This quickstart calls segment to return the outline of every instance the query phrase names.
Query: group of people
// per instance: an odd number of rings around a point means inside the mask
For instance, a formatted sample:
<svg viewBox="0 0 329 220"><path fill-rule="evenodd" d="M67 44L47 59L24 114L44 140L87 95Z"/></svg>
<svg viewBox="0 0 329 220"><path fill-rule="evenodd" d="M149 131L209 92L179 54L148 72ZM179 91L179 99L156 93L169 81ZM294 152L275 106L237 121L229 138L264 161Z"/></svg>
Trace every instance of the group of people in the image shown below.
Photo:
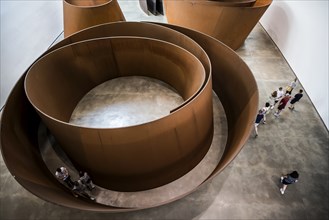
<svg viewBox="0 0 329 220"><path fill-rule="evenodd" d="M274 116L277 118L286 106L290 99L290 106L288 107L290 110L294 110L296 102L297 104L303 96L303 91L301 88L298 93L297 92L291 100L292 91L296 88L297 84L297 78L295 78L290 84L286 86L286 91L284 92L283 88L279 86L279 89L274 91L270 96L268 101L264 104L266 105L260 109L257 114L254 126L255 128L255 137L259 136L258 135L258 127L261 122L264 124L266 123L266 116L275 106L278 102L277 110L274 112ZM299 173L296 171L292 171L294 172L281 176L281 180L282 186L280 189L281 194L284 194L286 189L288 185L298 182Z"/></svg>
<svg viewBox="0 0 329 220"><path fill-rule="evenodd" d="M281 87L273 92L271 94L268 101L264 104L266 105L260 109L257 114L254 126L255 128L255 137L259 136L258 135L258 127L261 122L266 123L266 115L275 107L277 103L279 103L277 109L274 113L275 118L280 116L281 111L285 108L289 101L290 99L290 106L288 107L290 110L294 110L295 106L296 103L300 101L300 100L303 96L303 91L301 88L298 93L297 92L291 100L291 96L292 92L297 85L297 78L295 78L286 88L286 89L285 93L282 87Z"/></svg>
<svg viewBox="0 0 329 220"><path fill-rule="evenodd" d="M72 192L75 197L82 196L94 201L96 199L90 195L87 191L92 191L95 187L90 177L87 172L84 172L80 171L79 174L79 179L73 182L66 167L60 167L58 169L57 167L55 174L56 178L64 182L69 188Z"/></svg>

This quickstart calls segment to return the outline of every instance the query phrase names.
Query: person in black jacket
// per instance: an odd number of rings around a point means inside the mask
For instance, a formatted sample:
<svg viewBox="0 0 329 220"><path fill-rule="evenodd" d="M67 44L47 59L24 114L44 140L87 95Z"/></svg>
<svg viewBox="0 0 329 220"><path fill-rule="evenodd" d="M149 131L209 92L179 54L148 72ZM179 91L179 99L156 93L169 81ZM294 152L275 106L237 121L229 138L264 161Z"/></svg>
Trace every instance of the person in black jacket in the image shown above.
<svg viewBox="0 0 329 220"><path fill-rule="evenodd" d="M303 89L302 91L300 88L299 93L295 94L294 98L290 101L290 105L291 104L288 108L291 110L295 109L294 108L294 104L300 100L303 96Z"/></svg>
<svg viewBox="0 0 329 220"><path fill-rule="evenodd" d="M282 188L280 188L281 195L282 193L283 195L288 185L295 183L298 181L299 175L297 171L293 171L292 173L284 175L285 176L281 176L281 183L283 184Z"/></svg>

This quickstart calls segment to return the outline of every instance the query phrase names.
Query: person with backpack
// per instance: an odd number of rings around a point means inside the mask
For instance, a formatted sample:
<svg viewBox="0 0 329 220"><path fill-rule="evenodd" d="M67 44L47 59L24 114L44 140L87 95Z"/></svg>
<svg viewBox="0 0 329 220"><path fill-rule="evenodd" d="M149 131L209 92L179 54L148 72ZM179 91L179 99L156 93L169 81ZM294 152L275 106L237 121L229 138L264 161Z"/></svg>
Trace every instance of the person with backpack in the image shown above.
<svg viewBox="0 0 329 220"><path fill-rule="evenodd" d="M288 93L290 96L294 88L296 88L297 84L297 78L295 78L290 84L286 86L286 96Z"/></svg>
<svg viewBox="0 0 329 220"><path fill-rule="evenodd" d="M284 98L284 92L282 87L278 87L280 88L276 91L277 96L275 97L274 104L275 105L280 101L283 96Z"/></svg>
<svg viewBox="0 0 329 220"><path fill-rule="evenodd" d="M288 185L292 184L297 182L299 177L299 173L297 171L293 171L292 173L284 175L285 176L281 176L281 183L283 184L282 188L280 188L281 195L282 193L283 195Z"/></svg>
<svg viewBox="0 0 329 220"><path fill-rule="evenodd" d="M266 124L266 116L270 111L271 110L270 107L271 107L269 102L266 102L264 107L262 107L262 113L264 116L263 120L263 124Z"/></svg>

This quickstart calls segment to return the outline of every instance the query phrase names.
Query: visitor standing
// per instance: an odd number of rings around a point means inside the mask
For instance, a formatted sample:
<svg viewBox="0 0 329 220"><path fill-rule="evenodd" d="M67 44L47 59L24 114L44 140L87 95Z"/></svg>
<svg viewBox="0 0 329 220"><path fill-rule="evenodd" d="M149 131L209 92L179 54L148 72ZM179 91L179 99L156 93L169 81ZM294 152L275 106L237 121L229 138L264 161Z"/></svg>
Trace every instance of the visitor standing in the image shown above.
<svg viewBox="0 0 329 220"><path fill-rule="evenodd" d="M86 186L80 181L82 180L78 180L74 182L74 188L73 186L72 191L76 197L76 195L78 195L82 196L94 201L96 199L90 195L86 192Z"/></svg>
<svg viewBox="0 0 329 220"><path fill-rule="evenodd" d="M264 115L262 110L260 109L256 117L255 124L254 122L255 133L255 137L259 136L258 135L258 127L260 122L264 119Z"/></svg>
<svg viewBox="0 0 329 220"><path fill-rule="evenodd" d="M275 99L274 105L276 105L284 95L284 92L282 87L278 87L280 88L277 90L277 95Z"/></svg>
<svg viewBox="0 0 329 220"><path fill-rule="evenodd" d="M270 109L273 109L275 104L275 101L277 97L277 91L275 91L277 90L273 91L269 97L268 103L269 101L270 104Z"/></svg>
<svg viewBox="0 0 329 220"><path fill-rule="evenodd" d="M274 113L275 117L278 117L281 112L285 107L291 97L288 93L286 96L282 98L278 106L278 110Z"/></svg>
<svg viewBox="0 0 329 220"><path fill-rule="evenodd" d="M90 191L95 188L95 186L92 181L90 177L87 172L84 172L80 171L79 174L81 183L87 186Z"/></svg>
<svg viewBox="0 0 329 220"><path fill-rule="evenodd" d="M303 96L303 90L301 89L300 88L299 93L295 94L294 98L290 101L290 105L291 104L288 108L291 110L295 109L294 108L295 103L299 101Z"/></svg>
<svg viewBox="0 0 329 220"><path fill-rule="evenodd" d="M267 123L266 122L266 116L270 111L271 110L270 107L271 107L269 102L266 102L264 107L261 109L264 116L263 120L263 124Z"/></svg>
<svg viewBox="0 0 329 220"><path fill-rule="evenodd" d="M295 78L294 81L293 81L288 85L287 85L286 89L286 93L284 94L290 94L290 96L294 88L296 88L297 84L297 78Z"/></svg>
<svg viewBox="0 0 329 220"><path fill-rule="evenodd" d="M73 188L74 184L74 182L72 181L68 171L65 167L59 167L61 168L57 168L55 174L56 178L66 183L69 188Z"/></svg>

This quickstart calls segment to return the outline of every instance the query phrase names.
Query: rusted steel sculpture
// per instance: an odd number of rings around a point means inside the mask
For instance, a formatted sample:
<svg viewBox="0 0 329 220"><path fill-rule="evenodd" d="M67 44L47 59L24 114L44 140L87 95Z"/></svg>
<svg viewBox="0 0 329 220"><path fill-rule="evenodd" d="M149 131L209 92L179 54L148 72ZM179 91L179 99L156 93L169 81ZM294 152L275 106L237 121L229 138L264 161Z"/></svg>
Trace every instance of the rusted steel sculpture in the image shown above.
<svg viewBox="0 0 329 220"><path fill-rule="evenodd" d="M165 15L167 16L168 23L185 27L196 30L211 36L219 40L227 45L234 50L235 50L241 47L247 37L272 2L272 0L210 0L186 0L180 1L164 0Z"/></svg>
<svg viewBox="0 0 329 220"><path fill-rule="evenodd" d="M125 18L117 1L118 0L63 0L63 6L64 28L64 38L74 33L89 27L105 23L119 21L125 21Z"/></svg>
<svg viewBox="0 0 329 220"><path fill-rule="evenodd" d="M200 162L210 147L213 132L212 119L212 94L211 81L205 82L205 71L200 61L190 53L177 46L153 39L120 37L85 41L63 47L43 57L33 65L26 76L25 83L27 97L36 109L47 126L68 155L77 165L92 174L95 182L105 188L121 191L134 191L150 189L166 184L184 175ZM76 126L69 123L70 117L75 107L87 92L104 82L121 76L132 76L136 74L158 79L172 86L186 101L169 115L163 118L140 125L120 128L100 129ZM49 70L48 66L58 66ZM204 84L210 88L203 89Z"/></svg>
<svg viewBox="0 0 329 220"><path fill-rule="evenodd" d="M227 116L228 128L228 135L225 151L213 173L205 179L204 183L220 173L237 155L246 141L251 131L258 104L258 89L254 78L248 67L234 51L215 39L196 31L175 25L130 22L120 22L101 25L86 29L63 40L43 54L21 77L12 91L3 110L1 124L1 150L8 169L21 185L37 196L51 202L78 209L109 212L120 212L141 209L149 207L126 208L107 206L75 198L61 185L49 171L41 158L38 143L38 127L42 120L59 140L76 165L91 169L92 175L98 176L96 183L120 189L119 181L126 189L137 190L163 184L172 178L181 175L196 164L208 148L212 140L212 126L211 85L222 103ZM139 69L139 73L160 79L174 86L184 98L185 102L167 116L158 120L137 126L114 129L105 129L104 134L96 129L76 127L66 122L71 110L87 90L105 80L123 75L134 75L137 71L131 71L127 62ZM157 155L147 151L153 150L155 140L157 142L166 141L167 146L174 146L170 149L163 149L160 144L159 151L166 154L151 172L142 164L136 165L139 170L135 170L135 162L130 163L132 153L144 159L144 154L157 157ZM107 143L113 153L125 154L119 158L125 161L114 161L111 163L126 163L125 167L114 170L102 167L105 157L98 146ZM88 159L100 158L101 160L94 168L92 164L80 160L87 155L80 153L74 157L75 151L74 147L79 147L89 152L91 146L98 147ZM133 60L128 61L126 56L139 60L137 51L141 49L150 56L154 56L155 65L144 61L142 67L137 67ZM159 72L156 76L150 69L156 70L160 67L169 70L175 70L178 66L185 70L167 74ZM124 140L121 135L127 135L131 138L140 141L132 134L136 132L146 146ZM113 55L118 59L113 72L101 73L103 68L113 65ZM172 176L166 175L159 183L151 178L178 169ZM66 95L68 91L74 93L65 98L56 87L60 82ZM136 174L136 184L128 185L124 176L132 178ZM192 87L183 85L184 80L178 76L190 76L192 81L187 83ZM181 141L182 155L175 153L177 140ZM85 86L84 91L80 88L68 88L76 86L71 84L72 80L80 86ZM147 179L146 185L138 181L138 176ZM168 123L168 127L159 127L164 120ZM101 67L92 68L90 63L97 63ZM101 180L112 174L113 184L109 179ZM191 139L190 134L195 134L193 142L185 139ZM56 72L59 76L52 76L51 72ZM196 128L186 128L194 125L198 130L196 135ZM183 112L187 116L177 117ZM110 134L112 139L102 136ZM170 202L185 195L179 195ZM103 169L106 173L97 173ZM112 58L105 62L105 57ZM150 137L150 144L145 142ZM164 170L160 168L169 164ZM191 148L184 144L192 144ZM172 59L178 60L171 64ZM143 128L143 133L137 130ZM83 77L78 77L78 72ZM238 100L235 94L239 94ZM164 141L164 137L170 138ZM112 140L115 146L111 146ZM52 93L53 97L48 97ZM134 145L137 149L132 149Z"/></svg>

